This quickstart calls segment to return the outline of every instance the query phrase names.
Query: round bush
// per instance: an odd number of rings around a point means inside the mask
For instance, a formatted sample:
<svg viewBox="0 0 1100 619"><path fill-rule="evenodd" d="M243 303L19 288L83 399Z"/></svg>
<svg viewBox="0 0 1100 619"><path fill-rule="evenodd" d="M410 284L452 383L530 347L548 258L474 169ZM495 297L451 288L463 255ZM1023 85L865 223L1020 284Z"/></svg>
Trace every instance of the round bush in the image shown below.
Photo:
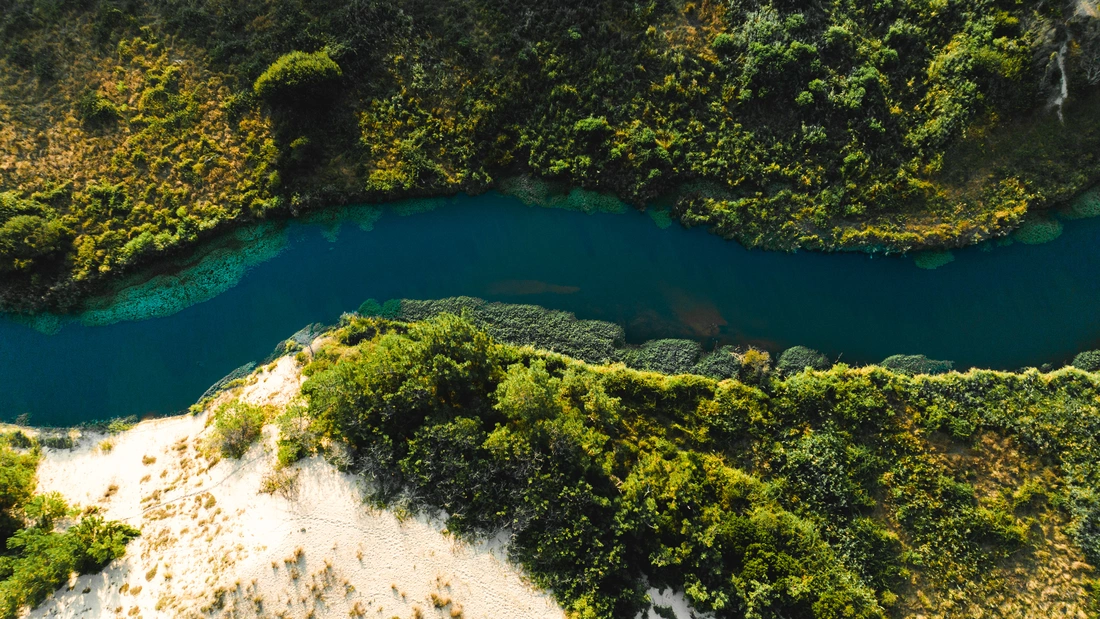
<svg viewBox="0 0 1100 619"><path fill-rule="evenodd" d="M822 353L804 346L795 346L785 350L778 359L776 369L783 376L799 373L807 368L818 370L826 370L832 367L832 362Z"/></svg>
<svg viewBox="0 0 1100 619"><path fill-rule="evenodd" d="M320 100L331 95L334 87L342 76L342 71L338 64L324 51L309 53L295 51L284 55L271 64L254 83L254 91L256 95L271 103L300 103L312 100Z"/></svg>
<svg viewBox="0 0 1100 619"><path fill-rule="evenodd" d="M1091 372L1095 372L1100 371L1100 350L1091 350L1080 353L1076 355L1072 362L1073 366L1084 371Z"/></svg>

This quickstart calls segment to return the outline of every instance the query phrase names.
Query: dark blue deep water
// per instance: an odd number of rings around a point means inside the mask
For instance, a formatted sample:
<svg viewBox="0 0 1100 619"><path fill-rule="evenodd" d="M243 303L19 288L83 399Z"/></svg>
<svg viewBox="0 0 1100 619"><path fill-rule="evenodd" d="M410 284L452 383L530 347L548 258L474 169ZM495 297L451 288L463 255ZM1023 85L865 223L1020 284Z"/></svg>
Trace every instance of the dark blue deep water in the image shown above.
<svg viewBox="0 0 1100 619"><path fill-rule="evenodd" d="M623 325L630 341L666 336L754 344L775 351L800 343L851 363L876 362L893 353L917 353L953 361L960 370L972 366L1008 369L1068 360L1076 351L1100 346L1100 219L1071 222L1058 240L1042 245L956 251L957 261L933 271L917 269L911 259L858 254L782 253L751 251L701 230L659 229L645 214L591 214L527 207L510 198L490 195L452 200L440 210L402 217L386 212L369 233L346 225L335 243L325 239L319 226L292 225L289 245L278 257L257 266L229 291L167 317L95 327L71 323L50 336L9 320L0 320L0 419L30 412L32 424L68 424L111 416L161 414L184 410L213 382L247 361L263 358L275 345L309 322L332 322L368 298L437 298L466 295L508 302L537 304Z"/></svg>

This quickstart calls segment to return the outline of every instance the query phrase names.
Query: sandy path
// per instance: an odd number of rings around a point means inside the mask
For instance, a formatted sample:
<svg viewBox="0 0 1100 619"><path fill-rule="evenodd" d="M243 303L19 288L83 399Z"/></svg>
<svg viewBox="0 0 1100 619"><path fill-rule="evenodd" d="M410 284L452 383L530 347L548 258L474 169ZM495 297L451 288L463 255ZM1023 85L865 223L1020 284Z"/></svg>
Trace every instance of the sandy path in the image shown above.
<svg viewBox="0 0 1100 619"><path fill-rule="evenodd" d="M257 493L262 479L274 462L272 430L239 461L223 460L212 466L198 452L206 420L206 413L145 422L113 439L109 451L98 446L105 437L86 434L74 451L48 450L39 470L39 492L57 490L73 503L99 506L107 518L124 520L142 529L142 536L130 544L127 554L102 573L80 577L32 613L32 617L170 617L223 616L246 617L451 617L562 618L563 613L548 596L529 587L519 570L505 561L499 544L467 545L443 534L439 524L416 518L401 520L388 511L373 511L363 506L357 480L318 458L299 463L298 491L287 496ZM300 379L292 358L286 357L238 392L248 400L285 406L297 391Z"/></svg>

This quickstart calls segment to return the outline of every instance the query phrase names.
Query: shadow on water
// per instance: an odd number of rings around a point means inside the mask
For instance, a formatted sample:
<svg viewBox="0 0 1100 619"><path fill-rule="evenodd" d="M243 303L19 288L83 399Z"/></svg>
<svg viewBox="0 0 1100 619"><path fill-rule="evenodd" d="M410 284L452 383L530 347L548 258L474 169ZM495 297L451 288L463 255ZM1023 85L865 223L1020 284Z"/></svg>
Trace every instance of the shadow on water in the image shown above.
<svg viewBox="0 0 1100 619"><path fill-rule="evenodd" d="M252 265L210 268L204 278L220 281L219 294L168 315L101 326L70 323L51 336L10 320L0 320L0 414L8 419L27 411L34 422L62 424L117 415L169 413L187 407L212 383L243 363L264 357L279 342L309 322L332 322L368 298L437 298L466 295L507 302L537 304L623 325L631 342L658 337L691 337L712 346L720 342L750 343L776 351L795 344L807 345L850 363L874 362L899 352L953 360L957 367L1011 368L1065 360L1100 341L1100 322L1092 312L1100 303L1100 218L1075 222L1056 241L1042 245L1017 244L990 252L974 248L956 252L956 261L934 271L917 269L911 259L858 254L776 253L749 250L700 230L660 229L650 217L639 214L587 214L522 206L512 198L489 196L455 198L435 211L405 207L406 216L374 210L334 236L333 225L292 224L280 241L281 252L266 247ZM203 294L175 290L169 295L183 306L203 299Z"/></svg>

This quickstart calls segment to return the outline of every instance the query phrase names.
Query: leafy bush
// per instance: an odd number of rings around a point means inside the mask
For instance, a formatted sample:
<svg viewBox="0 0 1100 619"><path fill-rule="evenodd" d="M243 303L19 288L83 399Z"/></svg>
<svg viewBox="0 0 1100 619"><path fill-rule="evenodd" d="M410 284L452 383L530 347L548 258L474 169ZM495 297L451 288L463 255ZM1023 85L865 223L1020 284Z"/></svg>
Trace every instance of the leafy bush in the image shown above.
<svg viewBox="0 0 1100 619"><path fill-rule="evenodd" d="M40 437L41 446L54 449L66 449L70 450L75 447L75 443L72 438L72 437L66 434L51 434Z"/></svg>
<svg viewBox="0 0 1100 619"><path fill-rule="evenodd" d="M78 112L82 120L88 125L102 125L119 119L120 115L118 110L114 104L95 89L90 87L81 97L78 102Z"/></svg>
<svg viewBox="0 0 1100 619"><path fill-rule="evenodd" d="M391 305L391 300L385 303L392 311L370 314L410 321L420 321L445 313L466 315L470 321L500 342L532 346L592 362L603 362L618 358L618 349L624 346L624 332L618 325L602 321L577 319L572 313L546 309L538 306L497 303L470 297L455 297L433 301L424 301L404 299Z"/></svg>
<svg viewBox="0 0 1100 619"><path fill-rule="evenodd" d="M107 425L107 432L110 434L116 434L128 431L137 425L139 419L135 416L126 416L128 417L114 418L109 421Z"/></svg>
<svg viewBox="0 0 1100 619"><path fill-rule="evenodd" d="M104 520L97 516L86 516L67 528L61 526L64 521L77 515L58 493L34 495L34 475L39 460L36 446L26 453L18 453L6 441L0 441L0 541L5 550L0 553L0 619L14 619L35 606L68 580L73 573L89 573L100 570L113 559L123 556L126 544L139 534L138 530L126 524Z"/></svg>
<svg viewBox="0 0 1100 619"><path fill-rule="evenodd" d="M1076 355L1072 362L1072 366L1087 372L1095 372L1100 371L1100 350L1083 351Z"/></svg>
<svg viewBox="0 0 1100 619"><path fill-rule="evenodd" d="M341 68L324 50L311 53L294 51L281 56L256 79L253 88L257 96L269 102L284 103L322 102L334 94L335 86L343 75Z"/></svg>
<svg viewBox="0 0 1100 619"><path fill-rule="evenodd" d="M22 199L15 192L0 192L0 273L7 271L25 271L31 268L42 259L62 249L70 234L51 208L35 200Z"/></svg>
<svg viewBox="0 0 1100 619"><path fill-rule="evenodd" d="M280 467L286 467L314 453L317 449L317 438L310 426L310 418L306 415L306 411L300 403L291 403L277 419L279 430L279 437L277 441L277 461Z"/></svg>
<svg viewBox="0 0 1100 619"><path fill-rule="evenodd" d="M770 371L771 367L771 359L770 354L765 351L754 348L750 348L740 355L741 367L739 374L739 379L743 382L752 384L759 383L765 379Z"/></svg>
<svg viewBox="0 0 1100 619"><path fill-rule="evenodd" d="M924 355L899 355L891 356L883 360L879 365L890 370L911 375L926 374L941 374L950 371L953 366L953 362L930 359Z"/></svg>
<svg viewBox="0 0 1100 619"><path fill-rule="evenodd" d="M730 346L723 346L712 352L707 354L700 359L691 370L692 373L720 380L739 376L741 368L741 359L736 350Z"/></svg>
<svg viewBox="0 0 1100 619"><path fill-rule="evenodd" d="M694 366L701 353L701 347L699 343L691 340L675 339L651 340L636 348L624 350L621 354L622 361L629 367L642 370L654 371L666 374L681 374L690 372Z"/></svg>
<svg viewBox="0 0 1100 619"><path fill-rule="evenodd" d="M785 376L800 372L807 368L815 370L827 370L832 366L832 362L822 353L804 346L794 346L783 351L778 358L776 369L780 375Z"/></svg>
<svg viewBox="0 0 1100 619"><path fill-rule="evenodd" d="M208 439L208 445L222 455L232 458L240 458L261 435L263 426L266 420L266 414L263 407L248 403L236 398L219 406L214 412L212 420L213 424L212 432Z"/></svg>

